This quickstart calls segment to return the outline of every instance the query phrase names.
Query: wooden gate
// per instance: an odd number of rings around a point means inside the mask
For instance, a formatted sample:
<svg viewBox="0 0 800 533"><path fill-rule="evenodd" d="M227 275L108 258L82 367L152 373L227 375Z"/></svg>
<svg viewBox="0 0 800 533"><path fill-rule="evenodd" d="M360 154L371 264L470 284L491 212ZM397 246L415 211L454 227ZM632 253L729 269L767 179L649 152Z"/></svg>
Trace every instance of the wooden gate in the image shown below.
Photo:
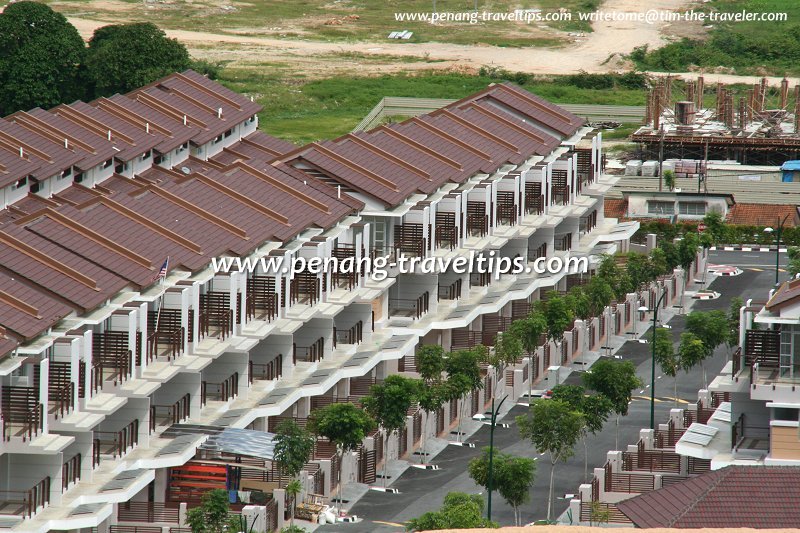
<svg viewBox="0 0 800 533"><path fill-rule="evenodd" d="M376 477L376 450L366 450L362 448L359 459L359 475L358 477L359 483L370 484L375 483Z"/></svg>

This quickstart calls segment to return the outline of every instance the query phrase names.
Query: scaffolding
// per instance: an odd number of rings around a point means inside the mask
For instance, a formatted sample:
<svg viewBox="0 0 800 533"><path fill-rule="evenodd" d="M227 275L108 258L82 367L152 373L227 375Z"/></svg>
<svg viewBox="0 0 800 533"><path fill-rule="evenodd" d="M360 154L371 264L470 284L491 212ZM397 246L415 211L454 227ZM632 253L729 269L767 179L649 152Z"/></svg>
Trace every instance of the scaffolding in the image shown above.
<svg viewBox="0 0 800 533"><path fill-rule="evenodd" d="M663 76L655 79L647 95L645 124L631 136L631 140L640 144L644 158L664 160L669 158L737 161L743 164L781 165L785 160L800 159L800 85L795 85L791 98L789 80L784 78L778 88L770 88L765 77L745 90L738 86L727 86L720 82L714 87L707 87L703 76L681 83L674 76Z"/></svg>

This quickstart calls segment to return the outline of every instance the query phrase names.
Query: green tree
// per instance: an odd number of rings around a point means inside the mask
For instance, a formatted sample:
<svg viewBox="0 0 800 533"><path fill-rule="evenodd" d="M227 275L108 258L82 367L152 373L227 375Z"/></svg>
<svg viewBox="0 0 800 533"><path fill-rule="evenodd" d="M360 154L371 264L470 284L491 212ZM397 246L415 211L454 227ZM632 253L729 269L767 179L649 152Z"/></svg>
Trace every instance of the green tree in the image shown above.
<svg viewBox="0 0 800 533"><path fill-rule="evenodd" d="M416 381L412 379L397 375L390 375L381 383L371 386L369 395L362 400L362 404L368 413L384 431L384 450L388 449L388 439L391 434L397 434L405 427L408 409L415 403L418 387ZM385 488L386 484L386 461L384 465L384 474L383 479Z"/></svg>
<svg viewBox="0 0 800 533"><path fill-rule="evenodd" d="M584 321L593 315L592 312L591 302L588 296L581 286L574 286L565 297L571 310L576 317Z"/></svg>
<svg viewBox="0 0 800 533"><path fill-rule="evenodd" d="M742 298L737 296L732 298L729 308L728 315L728 323L729 331L726 342L730 350L731 349L739 344L740 322L740 310L744 303Z"/></svg>
<svg viewBox="0 0 800 533"><path fill-rule="evenodd" d="M420 462L424 462L426 458L426 439L430 414L439 409L445 400L445 390L441 385L445 364L444 349L439 345L423 345L416 354L417 370L422 380L422 384L415 395L423 414Z"/></svg>
<svg viewBox="0 0 800 533"><path fill-rule="evenodd" d="M583 374L583 385L603 395L611 401L613 411L616 415L616 427L615 446L618 450L619 417L627 414L632 395L634 389L642 386L642 381L637 377L633 363L629 361L618 361L610 359L602 358L592 366L590 370Z"/></svg>
<svg viewBox="0 0 800 533"><path fill-rule="evenodd" d="M6 5L0 16L0 106L0 114L5 115L21 110L26 110L36 107L48 108L84 97L80 77L80 68L85 52L84 43L77 31L62 14L54 12L49 6L38 2L22 1Z"/></svg>
<svg viewBox="0 0 800 533"><path fill-rule="evenodd" d="M308 431L301 427L294 420L285 420L278 425L274 441L274 450L273 455L280 472L295 479L312 456L315 443L315 439Z"/></svg>
<svg viewBox="0 0 800 533"><path fill-rule="evenodd" d="M148 84L173 72L186 70L191 64L188 52L183 44L174 39L167 38L164 32L152 23L144 22L106 26L96 29L90 41L86 55L86 66L87 78L94 88L95 96L107 96L117 93L123 93Z"/></svg>
<svg viewBox="0 0 800 533"><path fill-rule="evenodd" d="M302 485L299 479L294 479L285 487L285 491L286 495L290 502L290 527L294 527L295 509L296 509L297 497L301 494L302 490Z"/></svg>
<svg viewBox="0 0 800 533"><path fill-rule="evenodd" d="M592 277L586 285L584 290L589 300L590 312L592 316L599 316L603 311L611 302L614 298L615 294L613 288L603 276L597 275Z"/></svg>
<svg viewBox="0 0 800 533"><path fill-rule="evenodd" d="M457 432L457 438L460 443L461 429L466 398L472 393L482 388L483 382L481 377L480 362L484 357L485 349L482 345L471 349L458 350L450 353L445 361L445 368L447 376L448 397L459 399L459 414Z"/></svg>
<svg viewBox="0 0 800 533"><path fill-rule="evenodd" d="M528 355L529 385L529 399L531 395L533 379L533 366L534 354L540 345L542 335L546 332L547 326L546 320L543 315L539 312L534 311L527 317L513 321L509 329L509 333L519 339L521 343L523 351Z"/></svg>
<svg viewBox="0 0 800 533"><path fill-rule="evenodd" d="M489 467L490 453L492 457L492 491L496 490L513 509L516 527L520 525L520 518L519 507L529 500L529 489L532 487L536 470L536 463L534 459L522 457L518 457L493 450L489 447L485 447L483 455L472 459L467 467L469 475L477 485L489 490Z"/></svg>
<svg viewBox="0 0 800 533"><path fill-rule="evenodd" d="M547 300L536 302L539 310L543 313L547 324L547 339L558 344L562 341L565 331L572 326L575 317L566 300L555 291L551 291L548 295Z"/></svg>
<svg viewBox="0 0 800 533"><path fill-rule="evenodd" d="M687 273L692 264L696 259L699 246L699 238L696 233L686 233L680 241L677 248L677 253L679 264Z"/></svg>
<svg viewBox="0 0 800 533"><path fill-rule="evenodd" d="M480 495L457 492L451 492L445 496L443 506L437 511L429 512L417 518L410 520L405 528L410 531L426 531L451 529L497 528L497 524L484 519L482 515L483 509L483 501Z"/></svg>
<svg viewBox="0 0 800 533"><path fill-rule="evenodd" d="M655 343L655 360L662 370L665 375L673 378L674 384L674 399L676 408L678 404L677 389L677 375L682 366L679 354L675 351L671 337L670 331L664 328L657 328L655 331L655 338L649 341Z"/></svg>
<svg viewBox="0 0 800 533"><path fill-rule="evenodd" d="M522 437L530 441L538 452L549 454L551 467L547 509L547 520L550 521L552 514L553 490L555 466L559 462L565 461L574 454L574 446L580 438L584 426L583 415L580 411L574 410L571 405L563 401L550 399L533 401L527 414L516 417L516 421Z"/></svg>
<svg viewBox="0 0 800 533"><path fill-rule="evenodd" d="M203 494L200 505L188 511L186 519L192 533L223 533L227 531L239 531L238 517L232 517L230 514L230 506L228 492L222 489L214 489Z"/></svg>
<svg viewBox="0 0 800 533"><path fill-rule="evenodd" d="M707 349L702 340L697 336L690 332L684 332L681 336L678 352L681 368L687 371L699 364L701 364L708 354Z"/></svg>
<svg viewBox="0 0 800 533"><path fill-rule="evenodd" d="M650 261L654 278L658 276L668 274L670 269L668 265L666 254L663 248L657 247L650 251Z"/></svg>
<svg viewBox="0 0 800 533"><path fill-rule="evenodd" d="M704 364L704 360L713 355L714 350L718 347L726 343L730 337L730 326L727 314L721 310L714 310L710 311L694 311L687 315L686 322L686 331L692 333L700 339L705 349L705 355L700 361L702 369L704 385L706 383L706 376Z"/></svg>
<svg viewBox="0 0 800 533"><path fill-rule="evenodd" d="M703 223L707 227L704 233L710 236L712 244L724 244L726 233L726 227L724 219L721 213L716 211L713 211L706 214L703 219Z"/></svg>
<svg viewBox="0 0 800 533"><path fill-rule="evenodd" d="M653 266L650 260L650 257L644 254L633 252L627 253L626 269L634 290L638 290L652 281L656 277Z"/></svg>
<svg viewBox="0 0 800 533"><path fill-rule="evenodd" d="M787 266L787 271L790 275L791 278L793 278L800 274L800 247L795 246L791 246L787 248L787 255L789 260Z"/></svg>
<svg viewBox="0 0 800 533"><path fill-rule="evenodd" d="M582 386L561 384L552 388L552 399L560 400L569 404L573 409L582 413L583 417L582 439L584 444L584 478L588 481L588 436L601 431L612 410L612 406L610 400L601 394L589 395Z"/></svg>
<svg viewBox="0 0 800 533"><path fill-rule="evenodd" d="M663 177L664 185L668 187L669 191L673 191L675 187L676 180L675 179L675 175L674 171L670 170L665 170L663 173Z"/></svg>
<svg viewBox="0 0 800 533"><path fill-rule="evenodd" d="M334 403L327 406L319 408L312 412L309 418L309 428L317 436L326 438L336 446L340 466L344 453L355 451L367 435L375 426L374 420L363 410L351 403ZM341 468L338 468L338 488L337 492L341 490Z"/></svg>

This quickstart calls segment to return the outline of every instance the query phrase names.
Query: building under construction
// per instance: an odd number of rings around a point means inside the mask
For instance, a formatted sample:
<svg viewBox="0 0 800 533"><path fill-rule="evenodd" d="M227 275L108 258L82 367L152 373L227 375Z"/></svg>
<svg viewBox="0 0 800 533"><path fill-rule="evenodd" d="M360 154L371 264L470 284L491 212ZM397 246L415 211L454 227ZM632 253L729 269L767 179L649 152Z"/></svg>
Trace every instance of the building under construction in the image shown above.
<svg viewBox="0 0 800 533"><path fill-rule="evenodd" d="M632 140L640 144L644 159L658 159L735 160L743 164L779 165L788 160L800 160L800 85L795 85L792 99L788 80L784 78L779 89L768 87L766 78L743 91L740 85L727 87L718 82L714 89L705 86L703 77L683 83L672 77L667 76L659 79L648 93L645 124L631 136Z"/></svg>

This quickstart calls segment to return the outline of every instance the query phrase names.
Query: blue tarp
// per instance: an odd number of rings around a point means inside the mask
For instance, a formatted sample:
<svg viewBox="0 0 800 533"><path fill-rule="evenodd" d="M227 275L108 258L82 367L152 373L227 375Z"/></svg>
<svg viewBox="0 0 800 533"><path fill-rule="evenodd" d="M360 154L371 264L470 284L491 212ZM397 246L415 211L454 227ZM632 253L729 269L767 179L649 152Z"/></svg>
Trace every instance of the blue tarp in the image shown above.
<svg viewBox="0 0 800 533"><path fill-rule="evenodd" d="M781 170L798 171L800 171L800 160L790 160L792 161L787 161L781 166Z"/></svg>

